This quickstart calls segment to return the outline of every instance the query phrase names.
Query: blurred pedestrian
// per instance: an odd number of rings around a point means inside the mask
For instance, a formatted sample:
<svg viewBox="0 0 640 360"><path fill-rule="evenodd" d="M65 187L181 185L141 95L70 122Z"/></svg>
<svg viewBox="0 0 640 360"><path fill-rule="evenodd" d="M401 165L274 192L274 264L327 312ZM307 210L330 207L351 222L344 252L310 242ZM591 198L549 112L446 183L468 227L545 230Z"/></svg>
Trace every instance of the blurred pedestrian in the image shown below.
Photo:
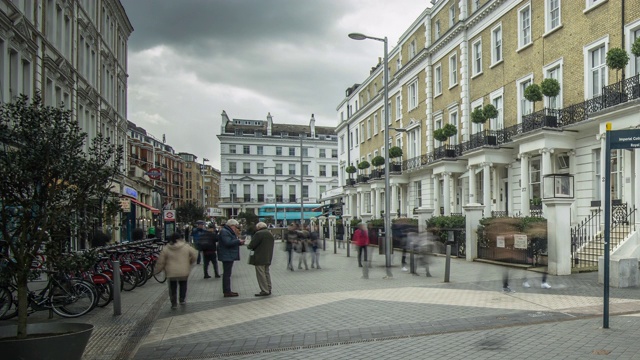
<svg viewBox="0 0 640 360"><path fill-rule="evenodd" d="M319 262L320 253L319 242L319 236L316 227L312 227L310 233L310 246L312 262L311 268L317 267L315 268L320 269L321 269Z"/></svg>
<svg viewBox="0 0 640 360"><path fill-rule="evenodd" d="M431 277L430 270L430 264L431 260L430 258L434 252L435 244L433 239L429 237L428 233L419 234L416 232L409 232L406 237L406 241L413 247L414 251L418 253L418 259L416 259L419 265L424 266L425 270L425 274L427 277ZM418 275L418 271L416 268L416 275Z"/></svg>
<svg viewBox="0 0 640 360"><path fill-rule="evenodd" d="M271 295L272 286L269 269L272 261L274 245L275 240L271 232L267 229L267 225L263 222L259 222L256 226L256 231L247 247L254 252L252 264L255 266L257 280L261 291L254 296L266 296Z"/></svg>
<svg viewBox="0 0 640 360"><path fill-rule="evenodd" d="M205 223L203 220L200 220L196 221L196 228L194 228L191 232L192 239L192 243L196 247L197 253L197 264L201 264L201 254L200 249L197 248L197 246L200 235L206 232L205 227Z"/></svg>
<svg viewBox="0 0 640 360"><path fill-rule="evenodd" d="M288 256L287 269L294 271L293 265L292 261L294 248L297 246L298 238L298 233L295 224L290 224L287 229L287 231L285 235L285 239L286 243L285 248Z"/></svg>
<svg viewBox="0 0 640 360"><path fill-rule="evenodd" d="M202 258L204 279L212 278L210 277L208 270L210 262L213 266L214 273L216 278L220 278L219 271L217 256L216 252L218 239L219 235L215 225L212 221L208 226L205 233L200 234L198 243L201 251L202 251Z"/></svg>
<svg viewBox="0 0 640 360"><path fill-rule="evenodd" d="M306 253L307 255L308 244L310 236L309 232L304 225L298 233L298 240L296 250L298 254L298 269L302 269L302 264L304 262L305 270L308 270L307 258Z"/></svg>
<svg viewBox="0 0 640 360"><path fill-rule="evenodd" d="M181 231L179 229L169 237L169 242L164 248L159 257L154 269L156 274L164 270L168 279L169 295L172 310L176 308L178 299L181 304L186 304L187 282L191 267L196 262L196 252L194 248L187 244ZM177 293L179 286L179 297Z"/></svg>
<svg viewBox="0 0 640 360"><path fill-rule="evenodd" d="M231 279L232 269L234 262L240 260L239 246L244 245L244 241L237 238L240 233L238 220L233 219L229 219L219 232L219 239L217 252L218 260L222 262L223 266L223 279L222 284L224 297L235 297L239 295L238 293L231 291Z"/></svg>
<svg viewBox="0 0 640 360"><path fill-rule="evenodd" d="M362 222L358 224L353 236L353 243L357 246L358 252L358 261L359 267L363 267L362 260L362 256L364 252L364 261L367 266L367 253L368 245L370 244L369 240L369 236L366 224Z"/></svg>

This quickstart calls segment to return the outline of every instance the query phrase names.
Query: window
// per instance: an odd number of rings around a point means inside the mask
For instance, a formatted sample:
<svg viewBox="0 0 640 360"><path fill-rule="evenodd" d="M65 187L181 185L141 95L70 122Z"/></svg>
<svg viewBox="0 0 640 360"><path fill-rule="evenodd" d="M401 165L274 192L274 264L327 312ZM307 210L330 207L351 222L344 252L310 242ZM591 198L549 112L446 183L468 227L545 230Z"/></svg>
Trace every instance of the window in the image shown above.
<svg viewBox="0 0 640 360"><path fill-rule="evenodd" d="M396 97L396 109L395 107L396 115L396 120L400 120L402 117L402 106L401 97L402 96L398 95Z"/></svg>
<svg viewBox="0 0 640 360"><path fill-rule="evenodd" d="M533 78L530 74L530 76L521 80L517 81L517 95L519 100L518 105L519 105L518 110L518 115L517 122L521 123L522 116L529 115L532 111L532 103L524 97L524 93L526 88L533 83Z"/></svg>
<svg viewBox="0 0 640 360"><path fill-rule="evenodd" d="M630 63L632 67L631 70L631 74L634 75L640 74L640 56L635 56L630 52L632 51L628 51L630 55ZM630 47L639 37L640 39L640 28L639 28L632 31L631 32L628 37L630 40Z"/></svg>
<svg viewBox="0 0 640 360"><path fill-rule="evenodd" d="M558 81L560 85L560 92L557 96L549 98L548 97L544 97L545 106L552 109L558 109L562 108L562 72L562 64L561 60L554 63L544 69L545 74L545 78L550 78L554 79Z"/></svg>
<svg viewBox="0 0 640 360"><path fill-rule="evenodd" d="M435 39L437 40L441 35L441 31L440 20L436 20L435 25Z"/></svg>
<svg viewBox="0 0 640 360"><path fill-rule="evenodd" d="M283 200L283 185L277 185L276 188L276 201L278 202L282 202Z"/></svg>
<svg viewBox="0 0 640 360"><path fill-rule="evenodd" d="M421 207L422 205L422 190L421 181L415 181L414 183L415 195L416 203L416 207Z"/></svg>
<svg viewBox="0 0 640 360"><path fill-rule="evenodd" d="M232 154L236 154L236 145L229 145L229 153Z"/></svg>
<svg viewBox="0 0 640 360"><path fill-rule="evenodd" d="M277 175L283 175L283 165L281 164L276 164L276 170L275 168L276 174Z"/></svg>
<svg viewBox="0 0 640 360"><path fill-rule="evenodd" d="M309 166L307 164L303 164L305 165L302 165L302 175L307 176L309 175Z"/></svg>
<svg viewBox="0 0 640 360"><path fill-rule="evenodd" d="M250 163L246 162L244 162L243 165L243 174L249 174L251 173L250 168Z"/></svg>
<svg viewBox="0 0 640 360"><path fill-rule="evenodd" d="M320 185L319 188L319 193L322 197L322 193L323 195L326 191L326 185Z"/></svg>
<svg viewBox="0 0 640 360"><path fill-rule="evenodd" d="M338 158L338 156L337 149L333 149L331 150L332 156L332 158Z"/></svg>
<svg viewBox="0 0 640 360"><path fill-rule="evenodd" d="M297 149L294 147L289 147L288 152L289 150L289 156L295 156L296 152L295 150Z"/></svg>
<svg viewBox="0 0 640 360"><path fill-rule="evenodd" d="M282 147L278 146L276 148L276 155L282 155Z"/></svg>
<svg viewBox="0 0 640 360"><path fill-rule="evenodd" d="M264 185L257 185L257 201L260 202L264 202L265 200L264 189Z"/></svg>
<svg viewBox="0 0 640 360"><path fill-rule="evenodd" d="M442 94L442 75L441 66L439 65L435 67L434 74L434 88L435 94L436 96Z"/></svg>
<svg viewBox="0 0 640 360"><path fill-rule="evenodd" d="M345 144L344 135L341 135L340 138L340 151L343 155L345 151ZM321 153L323 149L320 149Z"/></svg>
<svg viewBox="0 0 640 360"><path fill-rule="evenodd" d="M451 5L449 9L449 24L451 28L455 23L456 21L456 5L454 1L454 4Z"/></svg>
<svg viewBox="0 0 640 360"><path fill-rule="evenodd" d="M603 45L589 51L588 65L589 71L589 79L588 77L589 86L588 93L589 97L594 97L600 95L602 90L602 87L606 85L606 63L605 59L606 55L606 48L604 44Z"/></svg>
<svg viewBox="0 0 640 360"><path fill-rule="evenodd" d="M319 158L326 158L326 149L319 149Z"/></svg>
<svg viewBox="0 0 640 360"><path fill-rule="evenodd" d="M356 145L356 147L359 143L358 139L359 139L358 129L356 127L355 132L355 134L354 141Z"/></svg>
<svg viewBox="0 0 640 360"><path fill-rule="evenodd" d="M420 132L420 127L416 127L411 129L411 130L407 132L407 158L410 159L414 158L420 155L420 144L419 140Z"/></svg>
<svg viewBox="0 0 640 360"><path fill-rule="evenodd" d="M492 64L495 64L503 60L502 51L502 31L501 24L492 30Z"/></svg>
<svg viewBox="0 0 640 360"><path fill-rule="evenodd" d="M373 133L375 136L378 132L378 124L379 126L378 119L378 115L376 112L373 116Z"/></svg>
<svg viewBox="0 0 640 360"><path fill-rule="evenodd" d="M416 55L417 51L416 40L412 40L409 46L409 58L411 59Z"/></svg>
<svg viewBox="0 0 640 360"><path fill-rule="evenodd" d="M538 156L537 158L531 159L530 165L530 199L537 198L542 198L541 189L541 160Z"/></svg>
<svg viewBox="0 0 640 360"><path fill-rule="evenodd" d="M449 59L449 87L451 87L455 86L458 82L457 58L457 54L453 54Z"/></svg>
<svg viewBox="0 0 640 360"><path fill-rule="evenodd" d="M593 177L593 200L601 200L601 149L598 148L593 151L592 159L594 179Z"/></svg>
<svg viewBox="0 0 640 360"><path fill-rule="evenodd" d="M449 122L452 125L456 126L457 129L459 127L457 123L458 121L458 116L457 107L454 109L450 109ZM458 137L459 136L455 135L450 138L449 139L449 144L452 145L457 145L458 143Z"/></svg>
<svg viewBox="0 0 640 360"><path fill-rule="evenodd" d="M250 154L250 146L248 145L244 145L243 148L243 154Z"/></svg>
<svg viewBox="0 0 640 360"><path fill-rule="evenodd" d="M309 157L309 148L303 147L302 150L302 156L305 157Z"/></svg>
<svg viewBox="0 0 640 360"><path fill-rule="evenodd" d="M480 0L473 0L472 3L472 11L475 11L479 9L480 5Z"/></svg>
<svg viewBox="0 0 640 360"><path fill-rule="evenodd" d="M264 150L263 146L259 145L257 147L257 154L260 155L264 155Z"/></svg>
<svg viewBox="0 0 640 360"><path fill-rule="evenodd" d="M309 187L307 185L303 185L302 188L302 197L305 198L309 198Z"/></svg>
<svg viewBox="0 0 640 360"><path fill-rule="evenodd" d="M412 82L409 86L408 91L408 107L410 111L418 106L418 83L417 78L416 80Z"/></svg>
<svg viewBox="0 0 640 360"><path fill-rule="evenodd" d="M496 95L494 98L492 95L492 98L491 102L494 106L498 112L498 116L494 119L490 119L490 128L493 130L498 130L503 128L503 97L501 93L500 95Z"/></svg>
<svg viewBox="0 0 640 360"><path fill-rule="evenodd" d="M327 176L326 171L326 165L320 165L319 168L319 176L324 177L326 177Z"/></svg>
<svg viewBox="0 0 640 360"><path fill-rule="evenodd" d="M361 143L364 143L365 141L365 125L363 121L361 124L360 122L360 129L361 139Z"/></svg>
<svg viewBox="0 0 640 360"><path fill-rule="evenodd" d="M400 70L401 68L401 59L398 57L396 60L396 72Z"/></svg>
<svg viewBox="0 0 640 360"><path fill-rule="evenodd" d="M250 202L251 200L251 187L249 184L245 184L244 186L243 184L243 197L245 202Z"/></svg>
<svg viewBox="0 0 640 360"><path fill-rule="evenodd" d="M235 184L230 184L230 196L232 200L232 201L236 201L237 197L237 185Z"/></svg>
<svg viewBox="0 0 640 360"><path fill-rule="evenodd" d="M364 192L362 199L364 209L362 209L364 213L371 213L371 193L369 192Z"/></svg>
<svg viewBox="0 0 640 360"><path fill-rule="evenodd" d="M532 40L531 35L531 11L530 4L528 4L519 10L518 17L518 29L519 47L521 48L531 43Z"/></svg>
<svg viewBox="0 0 640 360"><path fill-rule="evenodd" d="M439 115L435 117L434 122L434 130L439 129L441 129L443 125L442 120L442 115ZM435 140L435 145L438 146L442 145L442 142Z"/></svg>
<svg viewBox="0 0 640 360"><path fill-rule="evenodd" d="M255 165L257 165L257 174L264 174L264 163L259 162Z"/></svg>
<svg viewBox="0 0 640 360"><path fill-rule="evenodd" d="M482 42L483 41L479 40L472 44L473 52L473 74L474 76L480 74L482 71Z"/></svg>
<svg viewBox="0 0 640 360"><path fill-rule="evenodd" d="M546 0L545 3L546 11L545 15L546 29L546 33L560 26L561 21L560 0Z"/></svg>
<svg viewBox="0 0 640 360"><path fill-rule="evenodd" d="M289 185L289 201L292 202L296 202L296 186L294 185Z"/></svg>
<svg viewBox="0 0 640 360"><path fill-rule="evenodd" d="M338 175L338 166L336 165L332 165L331 172L332 170L332 175L330 176L334 177L337 177Z"/></svg>
<svg viewBox="0 0 640 360"><path fill-rule="evenodd" d="M288 175L295 175L296 173L296 165L294 164L289 164L288 167Z"/></svg>
<svg viewBox="0 0 640 360"><path fill-rule="evenodd" d="M372 135L372 124L371 119L368 119L367 122L367 138L370 139L371 139Z"/></svg>
<svg viewBox="0 0 640 360"><path fill-rule="evenodd" d="M236 163L234 162L230 162L229 164L229 168L228 172L231 174L236 174L237 170Z"/></svg>

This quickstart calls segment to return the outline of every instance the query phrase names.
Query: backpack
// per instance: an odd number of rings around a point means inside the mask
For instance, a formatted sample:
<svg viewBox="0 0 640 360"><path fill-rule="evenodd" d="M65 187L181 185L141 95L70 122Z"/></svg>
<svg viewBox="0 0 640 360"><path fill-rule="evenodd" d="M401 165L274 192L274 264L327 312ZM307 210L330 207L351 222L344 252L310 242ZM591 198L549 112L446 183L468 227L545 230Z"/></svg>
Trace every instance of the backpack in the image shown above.
<svg viewBox="0 0 640 360"><path fill-rule="evenodd" d="M216 244L218 240L218 234L215 232L211 232L205 231L199 236L195 246L201 251L216 251Z"/></svg>

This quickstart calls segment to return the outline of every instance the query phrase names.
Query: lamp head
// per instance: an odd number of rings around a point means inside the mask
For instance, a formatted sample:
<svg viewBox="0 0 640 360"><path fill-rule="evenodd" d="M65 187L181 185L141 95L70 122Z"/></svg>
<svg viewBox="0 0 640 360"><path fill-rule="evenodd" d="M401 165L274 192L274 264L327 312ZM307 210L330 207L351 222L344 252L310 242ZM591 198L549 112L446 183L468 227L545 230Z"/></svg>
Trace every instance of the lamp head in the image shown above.
<svg viewBox="0 0 640 360"><path fill-rule="evenodd" d="M359 33L351 33L347 35L349 36L348 37L355 40L363 40L367 39L367 36L363 34Z"/></svg>

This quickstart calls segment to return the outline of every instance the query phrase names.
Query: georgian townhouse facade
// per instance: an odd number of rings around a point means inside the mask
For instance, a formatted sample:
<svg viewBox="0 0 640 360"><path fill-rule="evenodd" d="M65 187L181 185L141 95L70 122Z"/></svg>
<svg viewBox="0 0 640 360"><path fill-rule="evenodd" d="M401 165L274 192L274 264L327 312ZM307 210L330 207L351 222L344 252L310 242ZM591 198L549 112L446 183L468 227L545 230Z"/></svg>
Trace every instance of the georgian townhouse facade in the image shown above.
<svg viewBox="0 0 640 360"><path fill-rule="evenodd" d="M316 126L316 120L312 114L309 125L281 124L274 122L273 117L268 113L266 120L232 119L223 111L221 130L218 136L221 146L220 196L218 206L226 217L235 217L241 212L251 212L257 214L260 207L266 204L286 204L291 203L300 204L302 195L304 204L318 204L324 192L339 187L338 176L338 142L334 127Z"/></svg>
<svg viewBox="0 0 640 360"><path fill-rule="evenodd" d="M88 134L85 150L89 148L92 139L99 133L109 137L112 142L125 148L127 140L127 62L128 40L133 28L119 0L1 0L0 4L0 63L2 67L0 74L0 101L10 102L22 93L30 97L39 91L45 104L52 106L62 106L72 111L72 117L77 120L83 131ZM125 188L132 185L123 177L116 180L113 188L114 196L124 194ZM127 166L126 157L121 172L126 173ZM114 231L114 240L120 241L120 234ZM74 241L73 247L83 246Z"/></svg>
<svg viewBox="0 0 640 360"><path fill-rule="evenodd" d="M590 215L593 209L601 206L605 191L610 191L612 199L629 213L640 203L640 155L638 151L616 150L611 153L611 189L604 189L605 143L605 122L611 122L614 130L634 128L640 124L640 60L631 54L631 45L640 35L640 6L634 1L554 0L437 0L412 23L389 54L389 103L391 128L391 146L400 145L403 150L403 170L390 172L392 214L419 218L421 226L429 216L464 214L466 204L480 204L485 216L544 215L547 206L542 204L544 176L552 174L568 174L574 177L575 200L571 206L571 225L578 224ZM380 61L365 80L349 88L337 109L339 124L336 129L339 140L340 181L347 214L360 217L381 217L379 209L383 209L384 179L374 178L347 185L345 168L384 153L382 68ZM560 84L560 95L533 104L524 97L525 89L532 84L540 84L544 78L555 78ZM613 47L623 48L631 58L623 72L617 73L606 65L606 52ZM499 115L483 124L473 123L470 118L473 110L488 104L495 105ZM458 134L442 142L434 139L433 132L447 124L455 125ZM375 43L361 42L357 46L375 46ZM357 173L370 175L371 168Z"/></svg>

